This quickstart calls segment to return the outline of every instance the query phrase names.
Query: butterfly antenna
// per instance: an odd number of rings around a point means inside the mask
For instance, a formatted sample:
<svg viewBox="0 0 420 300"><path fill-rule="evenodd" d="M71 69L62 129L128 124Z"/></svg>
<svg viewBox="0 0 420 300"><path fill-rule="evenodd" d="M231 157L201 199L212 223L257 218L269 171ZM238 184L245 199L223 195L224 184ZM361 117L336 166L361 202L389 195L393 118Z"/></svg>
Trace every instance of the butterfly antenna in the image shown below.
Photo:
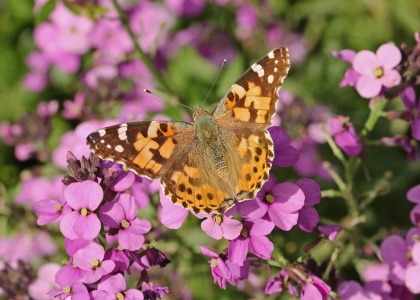
<svg viewBox="0 0 420 300"><path fill-rule="evenodd" d="M204 103L205 104L209 95L218 79L224 66L226 62L226 59L224 59L220 68L219 69L217 76L210 89L207 94L205 98Z"/></svg>
<svg viewBox="0 0 420 300"><path fill-rule="evenodd" d="M171 99L167 98L165 98L159 95L154 93L151 91L147 89L144 89L144 92L151 94L165 101L178 105L180 105L193 111L194 113L194 109L188 106Z"/></svg>

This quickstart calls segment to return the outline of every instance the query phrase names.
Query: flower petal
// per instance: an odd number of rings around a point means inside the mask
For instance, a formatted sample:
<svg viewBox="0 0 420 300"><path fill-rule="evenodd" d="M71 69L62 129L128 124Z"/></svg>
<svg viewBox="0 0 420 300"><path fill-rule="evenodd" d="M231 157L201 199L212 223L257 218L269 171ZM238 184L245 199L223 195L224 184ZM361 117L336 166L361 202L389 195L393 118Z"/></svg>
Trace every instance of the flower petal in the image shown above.
<svg viewBox="0 0 420 300"><path fill-rule="evenodd" d="M210 217L206 219L201 223L201 227L204 232L211 237L217 240L220 240L223 236L223 232L220 226L214 221L213 217L210 216Z"/></svg>
<svg viewBox="0 0 420 300"><path fill-rule="evenodd" d="M384 73L384 74L381 79L382 84L386 87L389 88L396 86L401 82L401 76L399 72L396 70L392 69L390 70L386 70Z"/></svg>
<svg viewBox="0 0 420 300"><path fill-rule="evenodd" d="M299 215L297 223L300 228L304 231L308 232L312 232L318 223L319 219L319 216L315 208L309 206L305 206L299 211Z"/></svg>
<svg viewBox="0 0 420 300"><path fill-rule="evenodd" d="M395 67L401 62L401 58L402 58L401 52L398 47L391 43L387 43L379 47L376 53L377 57L378 60L385 70L386 69L391 69Z"/></svg>
<svg viewBox="0 0 420 300"><path fill-rule="evenodd" d="M251 251L251 252L260 257L264 259L269 260L274 249L274 246L272 242L265 236L254 236L249 239L249 243Z"/></svg>
<svg viewBox="0 0 420 300"><path fill-rule="evenodd" d="M248 239L242 238L240 237L229 242L228 253L229 260L233 263L238 265L241 266L243 265L247 255L248 251L248 246L249 244Z"/></svg>
<svg viewBox="0 0 420 300"><path fill-rule="evenodd" d="M229 240L231 240L237 238L240 234L243 227L243 223L239 221L231 218L228 218L224 217L223 221L221 224L221 228L223 232L223 237L224 237Z"/></svg>
<svg viewBox="0 0 420 300"><path fill-rule="evenodd" d="M74 224L74 230L76 234L77 234L79 238L87 240L91 240L98 236L99 233L101 228L101 223L98 217L93 213L91 213L86 216L79 215L79 216Z"/></svg>
<svg viewBox="0 0 420 300"><path fill-rule="evenodd" d="M381 80L377 78L372 74L363 75L358 78L356 85L356 89L357 91L362 97L367 98L371 98L377 96L380 92L382 85Z"/></svg>
<svg viewBox="0 0 420 300"><path fill-rule="evenodd" d="M74 226L76 222L80 215L77 211L74 211L69 213L63 217L60 223L60 230L65 237L72 240L77 239L79 238L78 234L74 231Z"/></svg>
<svg viewBox="0 0 420 300"><path fill-rule="evenodd" d="M367 74L373 76L374 71L379 68L381 67L381 65L377 57L373 52L367 50L363 50L359 52L358 52L354 58L352 63L354 70L361 74Z"/></svg>

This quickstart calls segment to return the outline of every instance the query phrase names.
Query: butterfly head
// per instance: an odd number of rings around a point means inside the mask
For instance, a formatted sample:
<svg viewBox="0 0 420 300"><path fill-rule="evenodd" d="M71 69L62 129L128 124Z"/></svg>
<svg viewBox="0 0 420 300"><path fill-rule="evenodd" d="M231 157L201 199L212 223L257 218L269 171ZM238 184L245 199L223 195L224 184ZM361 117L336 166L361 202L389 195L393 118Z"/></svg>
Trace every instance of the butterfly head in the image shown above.
<svg viewBox="0 0 420 300"><path fill-rule="evenodd" d="M197 105L194 106L193 120L196 121L200 118L200 117L205 116L211 117L211 114L209 112Z"/></svg>

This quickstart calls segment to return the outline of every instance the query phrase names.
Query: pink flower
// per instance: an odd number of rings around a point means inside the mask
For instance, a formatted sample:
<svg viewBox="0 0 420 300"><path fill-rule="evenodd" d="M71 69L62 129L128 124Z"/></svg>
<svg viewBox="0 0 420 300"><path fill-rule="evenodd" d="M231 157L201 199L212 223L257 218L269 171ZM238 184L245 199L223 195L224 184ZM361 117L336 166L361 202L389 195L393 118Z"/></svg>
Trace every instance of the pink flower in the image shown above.
<svg viewBox="0 0 420 300"><path fill-rule="evenodd" d="M228 213L222 216L220 215L211 215L205 220L201 223L201 227L207 234L215 239L219 240L223 237L229 240L233 239L238 237L243 227L241 222L232 218L232 216L229 216Z"/></svg>
<svg viewBox="0 0 420 300"><path fill-rule="evenodd" d="M90 180L85 180L87 181L73 183L68 186L67 187L64 192L64 196L69 206L74 210L66 215L62 218L60 225L60 229L64 236L70 239L75 239L79 238L88 240L93 239L98 235L101 228L101 222L94 212L100 204L103 198L103 191L99 184Z"/></svg>
<svg viewBox="0 0 420 300"><path fill-rule="evenodd" d="M33 299L38 300L48 299L48 293L53 289L58 287L55 281L55 276L58 271L61 267L61 266L55 263L48 263L41 266L38 271L38 277L28 286L28 290L29 294Z"/></svg>
<svg viewBox="0 0 420 300"><path fill-rule="evenodd" d="M330 123L330 127L331 135L334 139L338 147L340 147L347 155L351 156L355 156L359 154L362 150L362 146L360 142L359 138L356 133L353 124L349 120L349 118L341 115L331 117Z"/></svg>
<svg viewBox="0 0 420 300"><path fill-rule="evenodd" d="M362 75L357 80L356 89L362 97L371 98L379 95L383 85L387 88L393 87L399 84L401 80L401 76L398 71L394 69L401 61L401 52L395 45L388 43L378 48L376 54L367 50L363 50L357 53L352 62L354 70Z"/></svg>
<svg viewBox="0 0 420 300"><path fill-rule="evenodd" d="M133 197L128 194L121 194L115 201L105 203L100 209L99 215L102 222L109 227L113 234L118 236L118 243L125 249L133 251L139 250L143 245L145 240L143 235L151 229L151 225L149 221L137 219L138 208Z"/></svg>
<svg viewBox="0 0 420 300"><path fill-rule="evenodd" d="M88 283L92 283L100 279L105 275L109 274L114 270L115 264L112 260L104 260L104 256L105 252L102 246L96 243L91 243L87 246L79 250L75 253L73 258L76 266L83 270L87 271L81 282Z"/></svg>

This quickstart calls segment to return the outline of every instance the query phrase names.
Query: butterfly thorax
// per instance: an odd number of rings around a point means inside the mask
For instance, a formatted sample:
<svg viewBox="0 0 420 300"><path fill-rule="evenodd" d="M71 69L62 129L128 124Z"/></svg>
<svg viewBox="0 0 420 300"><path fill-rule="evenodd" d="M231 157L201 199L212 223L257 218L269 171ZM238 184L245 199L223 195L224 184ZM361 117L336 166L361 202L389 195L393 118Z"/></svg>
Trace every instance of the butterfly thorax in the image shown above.
<svg viewBox="0 0 420 300"><path fill-rule="evenodd" d="M208 167L213 169L222 178L227 181L227 161L225 143L220 126L212 115L200 107L196 106L194 116L194 128L196 135L199 148L201 149L200 154L203 155L203 160L211 163Z"/></svg>

